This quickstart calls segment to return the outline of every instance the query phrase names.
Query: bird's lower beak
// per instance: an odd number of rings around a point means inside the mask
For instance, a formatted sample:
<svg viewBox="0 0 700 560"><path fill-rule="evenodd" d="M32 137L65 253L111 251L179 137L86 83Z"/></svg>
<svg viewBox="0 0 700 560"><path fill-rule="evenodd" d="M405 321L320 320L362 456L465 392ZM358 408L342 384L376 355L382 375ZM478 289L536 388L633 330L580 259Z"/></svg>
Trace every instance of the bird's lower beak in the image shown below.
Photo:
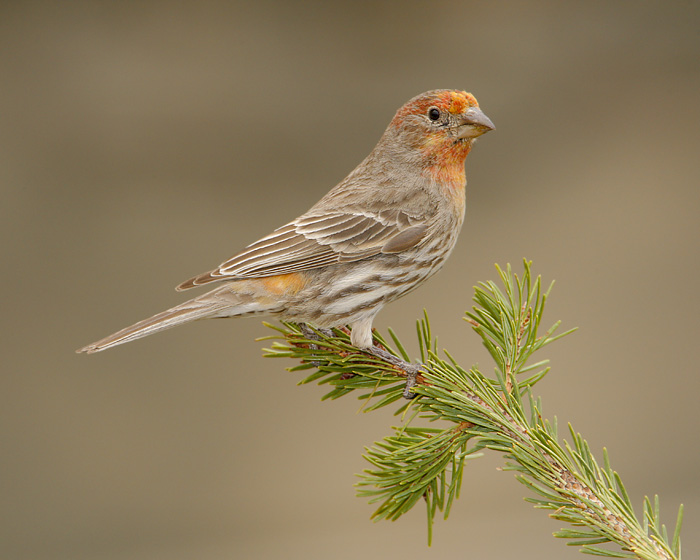
<svg viewBox="0 0 700 560"><path fill-rule="evenodd" d="M458 127L457 132L458 137L463 138L475 138L491 130L495 130L495 127L491 120L477 107L472 107L462 114L462 124Z"/></svg>

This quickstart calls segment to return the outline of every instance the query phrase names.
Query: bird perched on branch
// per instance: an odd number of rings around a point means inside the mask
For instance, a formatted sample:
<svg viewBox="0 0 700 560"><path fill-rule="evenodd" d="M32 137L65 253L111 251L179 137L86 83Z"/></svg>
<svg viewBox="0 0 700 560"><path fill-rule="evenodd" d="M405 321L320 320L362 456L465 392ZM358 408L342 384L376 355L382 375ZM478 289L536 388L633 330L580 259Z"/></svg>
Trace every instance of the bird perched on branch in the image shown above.
<svg viewBox="0 0 700 560"><path fill-rule="evenodd" d="M306 213L242 250L213 270L194 277L178 286L177 291L212 284L213 290L88 345L77 352L95 353L197 319L245 316L273 316L280 319L325 328L351 325L351 343L358 348L400 362L372 343L372 321L383 306L418 287L440 269L454 247L464 219L466 178L463 164L476 138L495 127L470 93L454 90L433 90L417 96L400 108L369 156Z"/></svg>

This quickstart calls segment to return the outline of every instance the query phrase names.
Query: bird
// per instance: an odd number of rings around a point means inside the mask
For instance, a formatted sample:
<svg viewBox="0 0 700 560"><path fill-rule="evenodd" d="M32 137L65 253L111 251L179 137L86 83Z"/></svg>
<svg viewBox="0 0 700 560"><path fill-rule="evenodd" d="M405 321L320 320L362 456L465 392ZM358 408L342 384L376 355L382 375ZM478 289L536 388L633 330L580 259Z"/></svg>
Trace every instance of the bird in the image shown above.
<svg viewBox="0 0 700 560"><path fill-rule="evenodd" d="M248 246L212 270L193 277L177 286L178 292L206 285L214 289L79 349L78 353L92 354L198 319L249 316L268 316L321 329L350 326L352 346L399 363L399 359L373 344L372 327L375 316L384 306L420 286L441 268L455 246L465 215L465 160L477 138L495 128L472 94L460 90L438 89L419 94L399 108L375 147L358 166L305 213Z"/></svg>

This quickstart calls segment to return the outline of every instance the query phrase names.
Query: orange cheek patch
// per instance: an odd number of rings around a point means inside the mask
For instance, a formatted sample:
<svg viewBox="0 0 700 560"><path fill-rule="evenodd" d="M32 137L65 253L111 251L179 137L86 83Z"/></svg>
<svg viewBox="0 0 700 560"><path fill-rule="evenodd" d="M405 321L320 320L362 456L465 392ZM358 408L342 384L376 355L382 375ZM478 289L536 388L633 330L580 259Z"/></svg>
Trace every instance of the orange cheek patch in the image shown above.
<svg viewBox="0 0 700 560"><path fill-rule="evenodd" d="M300 273L289 273L260 279L259 281L268 292L275 295L279 295L287 293L294 294L300 291L306 284L307 279L305 275Z"/></svg>

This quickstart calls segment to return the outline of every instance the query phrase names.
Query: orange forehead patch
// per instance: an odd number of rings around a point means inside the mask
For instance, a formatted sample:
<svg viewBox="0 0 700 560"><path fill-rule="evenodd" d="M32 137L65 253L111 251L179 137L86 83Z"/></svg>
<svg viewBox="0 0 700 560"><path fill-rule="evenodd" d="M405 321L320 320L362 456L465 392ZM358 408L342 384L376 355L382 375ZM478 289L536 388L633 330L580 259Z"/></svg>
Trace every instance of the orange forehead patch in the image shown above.
<svg viewBox="0 0 700 560"><path fill-rule="evenodd" d="M478 107L478 103L474 96L466 92L450 92L445 104L450 113L454 114L458 114L462 113L471 107Z"/></svg>

